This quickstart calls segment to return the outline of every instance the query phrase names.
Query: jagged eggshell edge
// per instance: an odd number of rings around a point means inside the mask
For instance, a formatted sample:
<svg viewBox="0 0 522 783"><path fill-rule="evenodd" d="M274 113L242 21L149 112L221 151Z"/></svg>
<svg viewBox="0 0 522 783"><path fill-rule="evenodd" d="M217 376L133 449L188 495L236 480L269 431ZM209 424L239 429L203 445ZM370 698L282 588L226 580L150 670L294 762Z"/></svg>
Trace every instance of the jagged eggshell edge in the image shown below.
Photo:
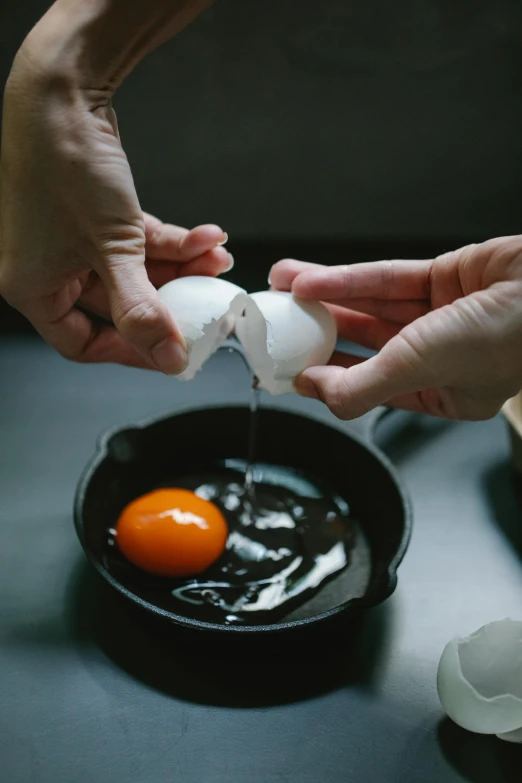
<svg viewBox="0 0 522 783"><path fill-rule="evenodd" d="M274 396L292 392L294 378L309 367L327 364L335 348L337 337L336 323L329 310L320 302L300 300L288 292L262 291L248 295L243 315L236 322L236 334L243 347L246 356L262 387Z"/></svg>
<svg viewBox="0 0 522 783"><path fill-rule="evenodd" d="M161 287L158 291L159 296L169 309L187 345L189 360L187 368L175 377L185 381L192 380L206 361L220 348L234 328L237 319L244 309L247 298L247 291L224 279L202 276L187 276L173 280Z"/></svg>
<svg viewBox="0 0 522 783"><path fill-rule="evenodd" d="M447 643L440 660L437 676L437 690L442 707L450 718L461 727L470 731L481 734L512 734L522 728L522 700L510 693L504 693L488 698L479 693L463 674L459 654L459 647L464 644L482 643L482 633L496 624L501 624L518 622L508 618L484 626L469 637L458 637ZM522 735L519 739L500 737L509 741L522 741ZM522 622L518 623L522 630Z"/></svg>

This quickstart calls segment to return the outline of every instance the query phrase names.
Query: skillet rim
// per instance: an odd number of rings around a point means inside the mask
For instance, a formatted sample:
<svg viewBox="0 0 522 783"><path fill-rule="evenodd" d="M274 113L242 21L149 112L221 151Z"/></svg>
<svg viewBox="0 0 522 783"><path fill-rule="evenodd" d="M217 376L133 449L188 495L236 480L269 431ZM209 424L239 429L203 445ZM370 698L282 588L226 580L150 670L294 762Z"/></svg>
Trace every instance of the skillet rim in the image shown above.
<svg viewBox="0 0 522 783"><path fill-rule="evenodd" d="M155 415L124 426L118 425L107 429L98 438L95 452L80 475L74 497L74 525L79 541L88 560L103 579L122 596L149 614L173 625L199 632L211 632L215 634L234 633L246 636L259 635L272 635L323 624L341 615L374 607L382 603L392 595L396 588L398 580L397 572L410 543L413 525L413 517L411 500L399 477L397 470L385 454L367 437L351 430L347 423L337 419L327 422L313 415L296 412L284 407L268 406L265 411L283 413L297 419L312 420L321 425L335 429L350 438L372 454L387 472L396 489L403 508L403 532L400 543L395 554L372 591L359 598L352 598L322 613L306 618L267 625L231 626L188 618L161 608L139 597L114 578L86 544L84 531L83 504L91 481L98 468L109 455L109 445L112 438L124 432L135 430L144 430L180 416L191 414L226 411L248 411L248 405L215 404L195 407L189 405L181 407L174 413Z"/></svg>

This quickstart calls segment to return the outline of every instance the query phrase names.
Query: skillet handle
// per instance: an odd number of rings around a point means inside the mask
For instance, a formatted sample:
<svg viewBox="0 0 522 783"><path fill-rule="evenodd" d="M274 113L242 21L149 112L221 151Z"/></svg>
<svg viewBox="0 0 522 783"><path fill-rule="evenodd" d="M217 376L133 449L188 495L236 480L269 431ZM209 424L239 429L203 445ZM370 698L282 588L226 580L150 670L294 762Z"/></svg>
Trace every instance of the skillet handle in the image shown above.
<svg viewBox="0 0 522 783"><path fill-rule="evenodd" d="M376 429L383 417L389 415L393 409L385 406L379 406L360 417L357 421L357 429L364 438L369 442L373 442Z"/></svg>

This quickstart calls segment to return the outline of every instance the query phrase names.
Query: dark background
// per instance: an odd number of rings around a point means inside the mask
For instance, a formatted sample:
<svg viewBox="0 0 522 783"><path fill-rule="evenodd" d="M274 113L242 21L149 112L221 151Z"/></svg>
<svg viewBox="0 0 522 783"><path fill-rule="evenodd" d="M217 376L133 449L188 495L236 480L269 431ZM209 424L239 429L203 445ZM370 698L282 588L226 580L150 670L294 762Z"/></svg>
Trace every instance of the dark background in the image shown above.
<svg viewBox="0 0 522 783"><path fill-rule="evenodd" d="M219 222L228 232L237 265L230 277L251 289L265 287L267 270L275 259L288 255L329 263L398 256L428 256L470 241L519 232L522 203L522 88L522 4L515 0L295 0L221 0L179 36L143 61L119 91L116 102L123 142L130 159L142 206L164 219L189 227L202 222ZM27 31L49 5L45 0L0 0L0 78L4 82L16 51ZM20 329L23 323L0 304L0 325Z"/></svg>

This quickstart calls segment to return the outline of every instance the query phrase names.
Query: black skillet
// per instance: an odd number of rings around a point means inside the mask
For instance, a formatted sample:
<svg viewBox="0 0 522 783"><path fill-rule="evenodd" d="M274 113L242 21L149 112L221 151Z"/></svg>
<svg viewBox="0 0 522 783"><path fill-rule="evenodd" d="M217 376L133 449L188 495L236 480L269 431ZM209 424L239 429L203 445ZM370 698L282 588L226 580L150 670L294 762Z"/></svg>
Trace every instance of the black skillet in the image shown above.
<svg viewBox="0 0 522 783"><path fill-rule="evenodd" d="M138 588L126 584L112 573L106 563L107 532L114 524L124 506L133 499L187 469L187 465L200 463L202 454L208 460L247 459L249 408L221 406L186 410L168 417L109 432L102 438L97 452L80 481L75 499L75 527L87 557L104 579L123 596L142 610L174 626L215 634L268 635L320 626L326 629L386 600L396 588L397 570L409 543L412 523L410 503L391 464L372 442L373 428L382 410L369 415L365 433L357 436L351 426L334 419L328 424L318 419L275 408L260 408L256 459L260 462L290 467L323 481L347 501L362 530L367 546L355 566L349 568L324 586L312 599L278 622L264 625L225 625L200 621L190 616L190 605L183 615L167 609Z"/></svg>

